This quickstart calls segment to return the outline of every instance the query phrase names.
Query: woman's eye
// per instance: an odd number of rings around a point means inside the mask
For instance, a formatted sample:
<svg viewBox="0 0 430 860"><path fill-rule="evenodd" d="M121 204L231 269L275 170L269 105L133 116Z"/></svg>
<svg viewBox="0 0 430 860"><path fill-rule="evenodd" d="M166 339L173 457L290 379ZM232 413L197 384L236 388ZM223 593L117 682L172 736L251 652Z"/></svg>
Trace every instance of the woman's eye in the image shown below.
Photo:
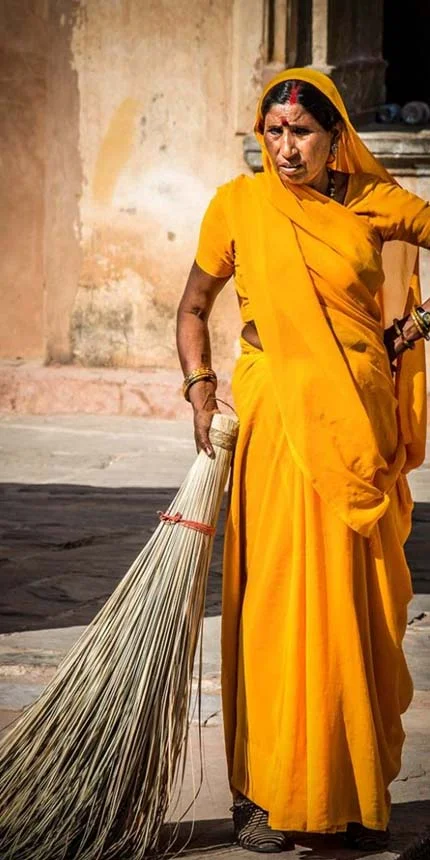
<svg viewBox="0 0 430 860"><path fill-rule="evenodd" d="M308 134L309 132L309 130L305 128L300 128L302 127L294 129L294 133L298 136L304 136Z"/></svg>

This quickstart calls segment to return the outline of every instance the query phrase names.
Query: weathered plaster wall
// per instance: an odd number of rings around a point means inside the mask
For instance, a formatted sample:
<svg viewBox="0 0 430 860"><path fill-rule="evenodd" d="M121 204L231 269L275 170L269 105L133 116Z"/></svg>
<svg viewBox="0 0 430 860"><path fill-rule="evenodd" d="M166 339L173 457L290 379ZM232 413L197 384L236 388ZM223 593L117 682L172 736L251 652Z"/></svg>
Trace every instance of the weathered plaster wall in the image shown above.
<svg viewBox="0 0 430 860"><path fill-rule="evenodd" d="M48 25L45 4L42 0L4 0L0 5L0 129L0 156L1 178L0 213L0 280L1 288L0 339L1 356L10 358L41 356L43 349L43 292L44 178L44 144L46 105L46 56Z"/></svg>
<svg viewBox="0 0 430 860"><path fill-rule="evenodd" d="M78 77L74 65L71 46L74 28L79 17L78 4L65 0L50 0L50 31L52 35L50 42L47 63L46 113L45 140L45 185L44 264L45 294L45 329L44 358L47 362L54 361L66 363L73 359L70 339L70 320L76 294L81 264L81 232L79 206L83 181L80 150Z"/></svg>
<svg viewBox="0 0 430 860"><path fill-rule="evenodd" d="M0 56L0 154L2 173L2 192L0 200L0 243L2 306L0 317L0 357L5 358L36 358L70 361L70 316L78 282L80 253L78 206L82 183L78 142L79 137L78 92L70 46L74 23L73 4L68 0L6 0L0 6L1 51Z"/></svg>
<svg viewBox="0 0 430 860"><path fill-rule="evenodd" d="M4 0L0 7L0 29L4 36L0 64L0 154L2 173L0 220L2 311L0 315L0 357L80 364L91 367L153 368L175 374L178 368L174 337L174 314L195 250L201 216L216 186L247 169L243 161L241 132L249 130L263 72L263 0L117 0ZM212 321L214 363L218 373L228 375L234 360L239 320L232 283L217 300ZM366 34L349 29L343 42L327 28L340 11L338 0L315 0L315 11L323 17L312 37L322 63L342 61L342 45L348 41L363 47ZM372 57L377 59L376 21L381 0L373 8L373 36L368 45ZM428 180L422 176L407 184L428 200ZM423 265L426 284L430 255L424 255Z"/></svg>
<svg viewBox="0 0 430 860"><path fill-rule="evenodd" d="M174 334L174 313L195 253L200 219L216 186L245 170L239 131L250 126L262 74L263 0L119 0L115 3L98 0L5 0L0 9L5 45L1 60L2 114L1 156L4 173L2 212L7 229L1 232L3 309L0 326L0 358L37 358L46 362L75 363L92 366L177 368ZM212 323L213 347L221 374L232 366L239 319L232 285L218 300Z"/></svg>
<svg viewBox="0 0 430 860"><path fill-rule="evenodd" d="M75 24L72 47L79 88L80 118L80 151L84 180L80 209L83 261L71 319L71 339L74 360L87 365L176 368L177 364L174 336L175 310L195 253L200 218L216 186L244 170L240 137L235 137L232 97L234 66L233 0L202 0L197 4L182 0L126 0L113 4L93 0L82 8ZM238 317L232 285L218 300L213 316L212 337L219 371L232 365L234 332L238 332ZM253 82L257 98L259 80Z"/></svg>

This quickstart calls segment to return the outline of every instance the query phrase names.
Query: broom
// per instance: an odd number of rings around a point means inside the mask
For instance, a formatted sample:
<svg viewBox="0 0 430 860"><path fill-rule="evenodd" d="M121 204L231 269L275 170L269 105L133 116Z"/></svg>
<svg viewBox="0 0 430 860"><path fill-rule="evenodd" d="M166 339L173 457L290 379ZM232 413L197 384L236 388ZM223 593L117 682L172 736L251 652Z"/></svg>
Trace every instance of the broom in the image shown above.
<svg viewBox="0 0 430 860"><path fill-rule="evenodd" d="M62 663L50 684L38 699L11 728L0 747L0 855L3 860L93 860L124 857L140 860L156 846L159 832L185 762L194 659L204 611L206 585L215 528L230 465L238 425L236 419L216 413L209 433L216 454L213 460L201 451L166 513L160 515L161 522L113 594Z"/></svg>

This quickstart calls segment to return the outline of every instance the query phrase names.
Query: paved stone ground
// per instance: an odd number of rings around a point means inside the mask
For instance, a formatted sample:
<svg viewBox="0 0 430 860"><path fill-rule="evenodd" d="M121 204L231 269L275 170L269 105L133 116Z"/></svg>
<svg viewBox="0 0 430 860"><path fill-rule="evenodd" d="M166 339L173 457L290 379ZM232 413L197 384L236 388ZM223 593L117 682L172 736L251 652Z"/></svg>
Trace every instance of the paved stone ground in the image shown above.
<svg viewBox="0 0 430 860"><path fill-rule="evenodd" d="M146 421L130 419L82 416L50 419L30 416L19 420L14 416L0 423L1 484L0 489L0 567L3 587L0 602L0 633L43 628L87 624L104 603L158 524L157 510L165 510L195 457L190 422ZM208 615L220 614L221 564L224 518L224 510L219 523L208 587L206 610Z"/></svg>
<svg viewBox="0 0 430 860"><path fill-rule="evenodd" d="M156 512L167 505L195 456L189 423L93 416L44 417L10 415L0 419L0 450L1 472L0 497L1 572L0 635L0 726L4 726L38 695L54 672L57 664L122 576L157 524ZM407 737L402 772L393 785L392 851L372 856L391 860L430 820L430 745L428 716L430 703L430 471L427 466L414 475L412 486L416 504L413 533L408 545L408 557L413 572L415 595L410 607L406 649L416 688L414 701L405 718ZM255 857L231 845L230 800L225 772L219 692L219 628L222 527L215 545L205 618L203 679L204 719L203 741L205 776L199 798L180 826L180 841L190 840L191 857L226 858L237 854L239 860ZM358 860L359 854L343 849L340 837L322 837L297 835L297 849L287 857L314 860ZM179 809L185 811L193 793L192 760L198 773L198 729L192 728L193 753L190 757ZM192 835L190 817L195 819Z"/></svg>
<svg viewBox="0 0 430 860"><path fill-rule="evenodd" d="M61 416L49 417L12 415L0 417L0 568L3 586L0 602L0 633L87 624L103 604L157 526L157 511L165 509L175 494L195 456L190 422L157 421L117 417L85 416ZM413 486L416 503L413 532L406 548L417 594L430 592L430 565L428 559L430 524L430 470L427 466L415 474ZM206 614L211 616L220 614L222 552L224 517L223 509L217 532L208 586Z"/></svg>

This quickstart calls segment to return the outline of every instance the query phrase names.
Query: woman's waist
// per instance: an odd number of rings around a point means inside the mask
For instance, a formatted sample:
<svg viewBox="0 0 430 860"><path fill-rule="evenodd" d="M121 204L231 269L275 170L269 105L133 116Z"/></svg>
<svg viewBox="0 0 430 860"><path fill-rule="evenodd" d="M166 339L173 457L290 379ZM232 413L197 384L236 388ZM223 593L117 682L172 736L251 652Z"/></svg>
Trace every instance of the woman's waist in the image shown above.
<svg viewBox="0 0 430 860"><path fill-rule="evenodd" d="M241 332L241 351L246 353L248 347L250 346L258 350L264 350L257 330L256 324L254 320L245 321L245 323Z"/></svg>
<svg viewBox="0 0 430 860"><path fill-rule="evenodd" d="M365 398L375 390L385 389L387 396L395 402L394 384L388 356L383 339L383 328L379 325L374 329L367 326L358 324L341 314L334 314L327 317L327 322L330 327L350 373ZM265 354L265 349L259 337L256 324L251 322L244 325L240 342L242 358L247 358L254 364L258 356L262 359ZM291 362L294 367L298 358L286 337L285 342L285 363ZM318 344L314 356L317 365ZM308 360L303 355L303 361ZM267 351L271 353L268 345Z"/></svg>
<svg viewBox="0 0 430 860"><path fill-rule="evenodd" d="M379 322L371 318L354 318L338 309L321 306L328 325L332 331L335 338L342 347L360 352L366 352L369 346L385 352L383 337L383 328ZM259 337L257 325L254 320L245 321L241 333L241 338L248 345L260 350L265 349Z"/></svg>

